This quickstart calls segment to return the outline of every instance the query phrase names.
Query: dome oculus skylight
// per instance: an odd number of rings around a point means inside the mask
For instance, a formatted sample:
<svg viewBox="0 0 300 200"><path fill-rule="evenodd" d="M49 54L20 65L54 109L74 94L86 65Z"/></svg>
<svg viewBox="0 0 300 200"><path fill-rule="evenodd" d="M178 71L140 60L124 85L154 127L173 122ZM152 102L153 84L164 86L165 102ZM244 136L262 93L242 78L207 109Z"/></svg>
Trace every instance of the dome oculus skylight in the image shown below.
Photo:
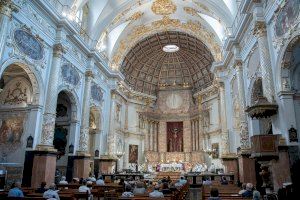
<svg viewBox="0 0 300 200"><path fill-rule="evenodd" d="M169 53L173 53L179 51L179 47L177 45L169 44L170 45L166 45L163 47L163 51Z"/></svg>

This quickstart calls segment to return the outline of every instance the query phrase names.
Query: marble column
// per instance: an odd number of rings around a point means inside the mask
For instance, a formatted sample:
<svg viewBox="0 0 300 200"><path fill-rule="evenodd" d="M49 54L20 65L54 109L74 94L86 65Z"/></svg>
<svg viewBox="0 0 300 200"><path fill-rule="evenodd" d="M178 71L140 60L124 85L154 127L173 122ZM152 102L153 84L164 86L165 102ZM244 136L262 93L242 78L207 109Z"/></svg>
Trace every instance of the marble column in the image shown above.
<svg viewBox="0 0 300 200"><path fill-rule="evenodd" d="M36 148L34 155L32 171L32 175L31 186L36 187L43 181L49 184L54 182L54 178L56 166L56 149L54 149L53 144L54 134L56 115L56 111L58 92L58 82L59 76L61 61L64 50L62 44L55 44L53 47L53 52L52 65L50 71L48 88L47 92L46 101L43 119L43 123L40 144Z"/></svg>
<svg viewBox="0 0 300 200"><path fill-rule="evenodd" d="M88 151L89 149L89 123L90 107L91 87L92 80L93 78L93 72L88 70L85 75L85 82L84 95L83 102L82 117L80 133L79 146L77 153L79 155L85 155L89 156L90 155Z"/></svg>
<svg viewBox="0 0 300 200"><path fill-rule="evenodd" d="M155 149L156 153L158 150L158 145L159 141L158 140L159 126L159 122L156 122L156 138Z"/></svg>
<svg viewBox="0 0 300 200"><path fill-rule="evenodd" d="M261 21L256 21L254 27L254 35L257 37L259 54L260 58L260 64L262 75L263 94L267 99L270 102L274 102L274 93L275 95L274 89L274 85L273 78L271 61L268 42L266 26L265 22Z"/></svg>
<svg viewBox="0 0 300 200"><path fill-rule="evenodd" d="M149 149L149 138L148 133L149 135L148 129L149 127L148 122L149 121L145 120L145 130L144 131L145 135L144 139L145 137L144 147L145 145L145 151L148 151Z"/></svg>
<svg viewBox="0 0 300 200"><path fill-rule="evenodd" d="M192 124L193 125L192 121L190 121L191 127L191 139L192 151L194 151L194 139L193 128Z"/></svg>
<svg viewBox="0 0 300 200"><path fill-rule="evenodd" d="M12 13L15 12L19 11L18 10L16 6L12 0L1 0L0 3L0 28L1 26L0 33L0 60L2 57L4 48L6 40L7 35L10 28L10 21L12 17Z"/></svg>
<svg viewBox="0 0 300 200"><path fill-rule="evenodd" d="M225 103L225 86L224 82L219 82L219 86L220 102L221 123L221 131L222 129L221 138L222 136L221 149L222 149L221 154L224 155L229 154L229 142L227 124L226 104Z"/></svg>
<svg viewBox="0 0 300 200"><path fill-rule="evenodd" d="M150 141L150 145L148 146L150 146L149 150L152 151L153 151L153 121L150 121L150 125L149 134L150 138L149 136L150 140L148 141Z"/></svg>
<svg viewBox="0 0 300 200"><path fill-rule="evenodd" d="M156 122L153 122L153 151L156 151L156 146L157 142L156 133L157 128L156 127Z"/></svg>
<svg viewBox="0 0 300 200"><path fill-rule="evenodd" d="M56 112L58 93L58 81L54 81L59 79L60 74L60 68L62 57L64 50L62 44L58 43L53 46L53 52L52 65L50 71L48 87L47 93L44 113L43 120L42 132L40 144L37 148L40 150L49 150L53 151L54 150L53 145L54 133L56 116Z"/></svg>
<svg viewBox="0 0 300 200"><path fill-rule="evenodd" d="M200 142L199 127L199 122L197 118L196 123L196 127L195 131L196 129L197 139L197 151L201 150L200 149Z"/></svg>
<svg viewBox="0 0 300 200"><path fill-rule="evenodd" d="M246 113L244 111L246 108L245 94L244 87L243 70L243 66L241 61L236 59L235 66L237 78L237 85L238 89L239 101L241 109L242 112L240 112L241 116L240 115L241 130L240 137L241 149L244 150L249 149L250 147L249 134L248 129L248 125Z"/></svg>

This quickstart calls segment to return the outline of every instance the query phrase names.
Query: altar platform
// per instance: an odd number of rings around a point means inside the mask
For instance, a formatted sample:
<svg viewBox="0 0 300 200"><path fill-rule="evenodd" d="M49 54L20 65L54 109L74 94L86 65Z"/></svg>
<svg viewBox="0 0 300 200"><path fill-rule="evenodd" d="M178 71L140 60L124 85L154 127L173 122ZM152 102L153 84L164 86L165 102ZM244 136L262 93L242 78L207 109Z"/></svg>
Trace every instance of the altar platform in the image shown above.
<svg viewBox="0 0 300 200"><path fill-rule="evenodd" d="M163 179L164 177L167 178L169 176L172 181L176 181L176 180L180 179L181 173L182 172L158 172L158 173L156 177L157 180Z"/></svg>

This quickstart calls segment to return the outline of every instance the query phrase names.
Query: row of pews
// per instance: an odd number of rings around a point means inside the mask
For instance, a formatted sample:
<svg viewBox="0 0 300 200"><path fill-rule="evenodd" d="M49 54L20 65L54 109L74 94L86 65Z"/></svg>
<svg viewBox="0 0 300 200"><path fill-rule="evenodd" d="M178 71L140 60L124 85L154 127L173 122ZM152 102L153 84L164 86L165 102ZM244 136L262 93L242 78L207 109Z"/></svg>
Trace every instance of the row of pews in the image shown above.
<svg viewBox="0 0 300 200"><path fill-rule="evenodd" d="M241 189L235 185L230 183L227 185L221 185L220 182L216 181L212 182L212 185L203 185L202 188L202 199L205 200L209 200L207 199L211 196L210 195L211 188L215 188L218 189L219 193L219 197L223 200L238 200L253 199L251 198L244 198L240 195L238 193Z"/></svg>
<svg viewBox="0 0 300 200"><path fill-rule="evenodd" d="M111 183L104 186L99 186L93 184L91 192L94 200L106 199L109 200L150 200L155 198L148 197L150 192L152 192L152 188L148 188L147 192L144 195L132 197L121 197L124 187L119 185ZM88 193L77 192L80 185L76 184L69 184L67 185L57 185L59 191L58 193L61 200L88 200ZM42 193L36 193L34 188L22 188L25 198L7 198L8 191L0 191L0 200L5 199L20 199L45 200ZM170 200L184 200L187 194L189 189L189 184L185 184L180 190L173 193L174 194L165 195L165 197L159 199Z"/></svg>

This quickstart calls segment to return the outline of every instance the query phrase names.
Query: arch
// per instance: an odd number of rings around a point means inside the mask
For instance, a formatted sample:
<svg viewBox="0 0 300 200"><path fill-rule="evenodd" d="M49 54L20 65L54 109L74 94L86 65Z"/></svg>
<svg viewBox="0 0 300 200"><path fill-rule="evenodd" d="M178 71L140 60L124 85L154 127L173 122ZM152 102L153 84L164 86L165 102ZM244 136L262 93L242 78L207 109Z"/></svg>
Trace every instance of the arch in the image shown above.
<svg viewBox="0 0 300 200"><path fill-rule="evenodd" d="M290 78L289 74L290 74L289 68L291 64L292 55L292 51L296 44L300 43L300 30L299 30L295 33L294 33L290 40L288 40L279 53L279 55L277 59L277 66L275 70L274 70L276 75L275 78L275 88L278 92L283 91L287 91L291 90L291 85Z"/></svg>
<svg viewBox="0 0 300 200"><path fill-rule="evenodd" d="M79 119L80 119L80 106L79 99L76 93L72 90L65 86L59 86L57 94L61 93L62 92L66 93L71 103L71 113L72 113L71 117L71 121L75 121Z"/></svg>
<svg viewBox="0 0 300 200"><path fill-rule="evenodd" d="M27 74L30 80L32 87L33 92L32 94L33 98L32 101L32 105L42 105L44 100L44 97L41 92L41 90L42 92L44 87L42 79L40 75L37 71L34 70L33 66L29 65L22 61L17 59L10 59L3 63L3 64L0 69L0 76L1 78L6 69L13 65L16 65L23 69Z"/></svg>

